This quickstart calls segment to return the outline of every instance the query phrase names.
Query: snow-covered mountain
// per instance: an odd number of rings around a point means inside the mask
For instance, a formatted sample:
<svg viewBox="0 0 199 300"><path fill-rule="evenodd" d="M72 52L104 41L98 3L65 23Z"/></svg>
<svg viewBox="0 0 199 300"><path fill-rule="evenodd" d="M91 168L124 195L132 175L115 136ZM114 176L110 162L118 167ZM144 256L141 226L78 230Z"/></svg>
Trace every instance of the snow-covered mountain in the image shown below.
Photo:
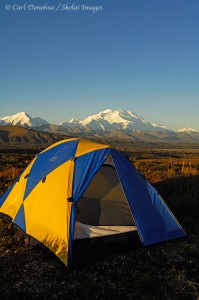
<svg viewBox="0 0 199 300"><path fill-rule="evenodd" d="M161 125L157 124L153 124L144 120L141 116L138 115L133 112L120 109L121 110L117 110L107 109L95 115L90 116L82 120L72 118L70 121L66 121L59 126L66 128L79 128L80 130L85 129L90 129L94 131L99 131L120 130L129 130L152 131L173 131L166 126Z"/></svg>
<svg viewBox="0 0 199 300"><path fill-rule="evenodd" d="M58 132L92 132L104 132L119 131L127 133L131 131L150 132L173 132L175 131L164 125L154 123L150 123L140 116L133 112L120 109L118 110L107 109L102 111L97 114L89 116L82 120L74 118L59 125L53 125L49 123L45 120L38 117L32 117L28 114L24 112L17 113L17 114L0 118L0 125L16 125L28 128L36 129L41 131ZM191 128L183 128L178 130L178 134L194 135L199 134L197 131Z"/></svg>
<svg viewBox="0 0 199 300"><path fill-rule="evenodd" d="M198 132L194 129L190 128L181 128L183 129L179 129L178 132L191 133L196 133Z"/></svg>
<svg viewBox="0 0 199 300"><path fill-rule="evenodd" d="M32 117L26 113L24 112L20 112L14 115L8 116L1 118L0 119L0 125L16 125L24 127L34 127L39 126L44 124L48 124L48 122L43 119L42 119L38 117Z"/></svg>
<svg viewBox="0 0 199 300"><path fill-rule="evenodd" d="M64 137L73 136L91 139L96 139L105 142L111 139L111 141L128 143L132 142L163 143L180 143L199 143L199 133L195 130L191 128L182 128L177 132L166 126L146 121L142 117L131 111L107 109L94 115L89 116L82 120L74 118L59 125L51 124L40 118L31 117L31 116L24 112L19 113L11 116L0 118L0 125L7 125L5 130L1 126L0 131L0 142L21 143L35 144L36 140L40 145L40 138L43 145L45 138L51 142L51 138L60 140L59 139ZM43 133L50 134L42 139ZM9 134L5 135L5 132L12 132ZM17 125L21 127L11 126L9 125ZM26 131L20 131L26 129Z"/></svg>

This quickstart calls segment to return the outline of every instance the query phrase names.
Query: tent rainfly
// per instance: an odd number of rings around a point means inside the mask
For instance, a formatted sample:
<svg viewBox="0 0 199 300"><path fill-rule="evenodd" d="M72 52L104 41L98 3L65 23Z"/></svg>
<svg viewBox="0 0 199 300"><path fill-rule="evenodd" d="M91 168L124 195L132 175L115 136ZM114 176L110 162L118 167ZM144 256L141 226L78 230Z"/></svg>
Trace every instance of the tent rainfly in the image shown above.
<svg viewBox="0 0 199 300"><path fill-rule="evenodd" d="M15 182L0 198L0 214L11 218L12 222L22 229L28 236L32 237L46 246L67 266L71 263L73 240L78 239L98 237L137 230L143 245L148 245L186 236L186 234L157 191L137 170L123 154L109 146L76 138L61 141L52 145L37 155Z"/></svg>

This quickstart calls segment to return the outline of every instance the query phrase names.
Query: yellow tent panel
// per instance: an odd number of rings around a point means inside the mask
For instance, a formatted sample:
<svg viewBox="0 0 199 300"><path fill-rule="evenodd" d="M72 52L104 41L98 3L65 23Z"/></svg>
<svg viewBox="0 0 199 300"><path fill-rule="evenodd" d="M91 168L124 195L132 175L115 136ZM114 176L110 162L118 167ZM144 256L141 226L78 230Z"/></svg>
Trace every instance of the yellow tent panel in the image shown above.
<svg viewBox="0 0 199 300"><path fill-rule="evenodd" d="M70 219L71 203L67 200L71 195L71 181L72 183L73 165L74 165L72 161L68 161L50 173L46 178L45 182L40 181L34 189L28 196L24 202L25 217L26 223L26 232L48 247L53 252L67 265Z"/></svg>

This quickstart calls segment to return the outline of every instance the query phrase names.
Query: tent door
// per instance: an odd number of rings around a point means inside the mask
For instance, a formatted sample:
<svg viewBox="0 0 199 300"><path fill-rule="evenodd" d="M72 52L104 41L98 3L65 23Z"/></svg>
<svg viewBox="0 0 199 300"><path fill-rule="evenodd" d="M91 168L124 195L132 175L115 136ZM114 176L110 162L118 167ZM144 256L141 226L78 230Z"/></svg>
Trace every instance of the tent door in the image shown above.
<svg viewBox="0 0 199 300"><path fill-rule="evenodd" d="M87 238L116 234L136 230L136 227L129 206L113 163L111 155L109 155L106 160L93 179L82 196L77 203L75 233L74 239Z"/></svg>

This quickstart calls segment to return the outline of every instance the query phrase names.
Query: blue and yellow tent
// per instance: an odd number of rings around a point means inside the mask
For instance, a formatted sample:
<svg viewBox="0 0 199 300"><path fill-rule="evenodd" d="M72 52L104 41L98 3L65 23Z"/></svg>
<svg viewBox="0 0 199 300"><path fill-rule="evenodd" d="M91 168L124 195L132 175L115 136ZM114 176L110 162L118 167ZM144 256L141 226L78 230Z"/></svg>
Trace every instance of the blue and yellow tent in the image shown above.
<svg viewBox="0 0 199 300"><path fill-rule="evenodd" d="M144 246L185 236L184 231L158 193L150 184L136 169L122 153L108 146L85 140L75 138L61 141L49 147L37 155L21 175L0 199L0 214L9 216L14 224L18 226L27 234L46 246L67 266L70 262L74 238L89 238L129 231L136 229Z"/></svg>

